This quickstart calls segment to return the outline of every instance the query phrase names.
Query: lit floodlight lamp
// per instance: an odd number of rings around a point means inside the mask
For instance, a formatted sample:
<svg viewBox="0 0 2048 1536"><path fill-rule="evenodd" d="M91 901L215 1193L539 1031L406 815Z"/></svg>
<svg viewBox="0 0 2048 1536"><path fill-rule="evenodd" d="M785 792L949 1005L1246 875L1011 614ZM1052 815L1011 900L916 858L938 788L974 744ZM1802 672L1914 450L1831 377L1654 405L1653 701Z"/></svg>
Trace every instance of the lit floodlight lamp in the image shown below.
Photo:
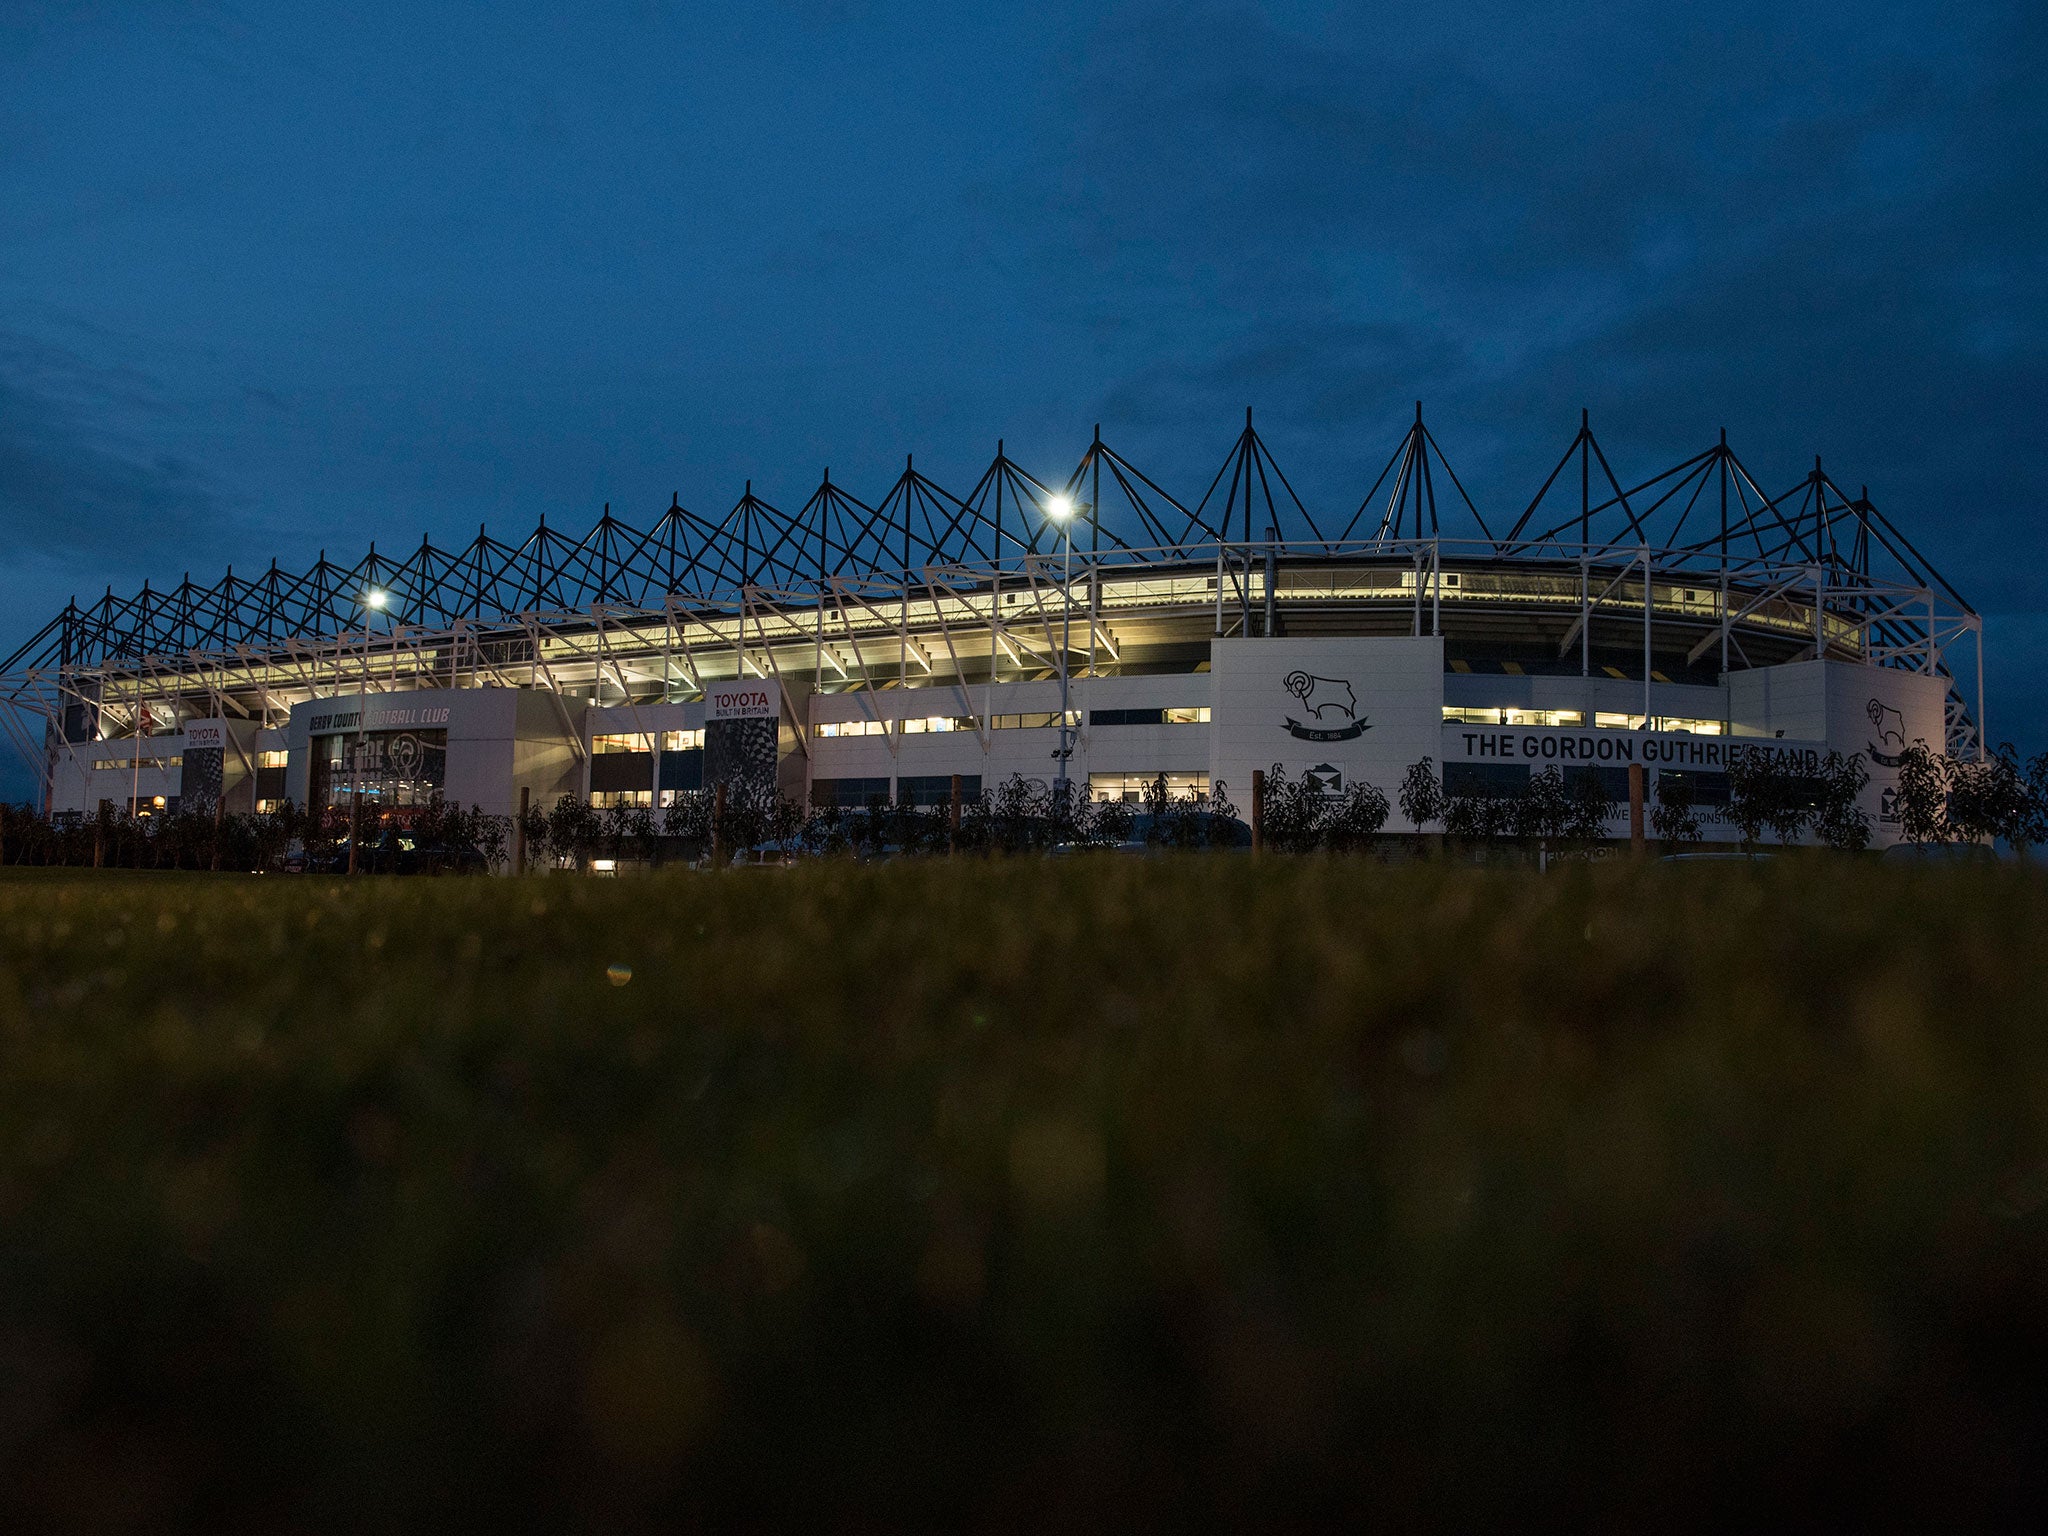
<svg viewBox="0 0 2048 1536"><path fill-rule="evenodd" d="M387 606L389 599L388 593L383 590L373 588L366 593L364 600L366 606L372 609L381 610Z"/></svg>
<svg viewBox="0 0 2048 1536"><path fill-rule="evenodd" d="M1045 507L1047 515L1057 521L1063 521L1072 515L1075 509L1072 498L1063 494L1058 494L1050 498Z"/></svg>

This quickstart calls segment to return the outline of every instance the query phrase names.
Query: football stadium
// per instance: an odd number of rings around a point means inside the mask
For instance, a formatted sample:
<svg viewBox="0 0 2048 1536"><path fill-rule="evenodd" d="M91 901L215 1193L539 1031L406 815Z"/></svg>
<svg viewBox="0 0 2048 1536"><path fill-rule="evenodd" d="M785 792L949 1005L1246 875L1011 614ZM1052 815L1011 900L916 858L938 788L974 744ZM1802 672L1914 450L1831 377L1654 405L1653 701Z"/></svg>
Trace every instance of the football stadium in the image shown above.
<svg viewBox="0 0 2048 1536"><path fill-rule="evenodd" d="M938 804L1019 777L1129 801L1163 777L1173 795L1245 794L1255 769L1389 791L1426 758L1451 794L1510 796L1548 765L1602 774L1624 799L1629 765L1642 764L1650 795L1679 775L1718 839L1730 753L1781 753L1795 771L1833 751L1863 755L1877 841L1895 837L1894 768L1912 742L1971 758L1983 740L1982 619L1860 487L1851 495L1821 464L1773 491L1720 439L1647 479L1617 473L1586 419L1526 502L1481 513L1417 409L1354 507L1308 508L1247 416L1212 479L1193 496L1168 490L1096 433L1069 474L1042 478L998 451L970 490L947 490L907 462L892 486L868 500L826 475L795 511L746 492L720 517L672 504L645 526L606 513L579 535L547 523L510 542L481 529L472 542L241 571L70 603L0 664L0 714L52 817L357 805L399 821L436 798L501 814L574 796L598 806L660 806L742 776L768 777L803 805Z"/></svg>

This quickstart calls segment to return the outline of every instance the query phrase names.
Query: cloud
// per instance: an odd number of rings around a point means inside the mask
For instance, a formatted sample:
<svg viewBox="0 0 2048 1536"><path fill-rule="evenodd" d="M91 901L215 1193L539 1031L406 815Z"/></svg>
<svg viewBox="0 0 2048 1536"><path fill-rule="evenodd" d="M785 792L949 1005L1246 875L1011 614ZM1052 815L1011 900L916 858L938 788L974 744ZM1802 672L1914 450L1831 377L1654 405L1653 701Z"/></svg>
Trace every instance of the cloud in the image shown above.
<svg viewBox="0 0 2048 1536"><path fill-rule="evenodd" d="M2020 3L1955 10L1916 1L1835 14L1780 6L1618 7L1561 24L1518 7L1458 8L1457 16L1136 4L1107 14L1068 85L1072 131L1023 198L1059 210L1073 244L1042 247L1049 287L1084 292L1098 317L1106 412L1163 441L1226 429L1233 408L1252 401L1300 450L1288 469L1332 507L1360 491L1340 471L1379 467L1360 432L1399 434L1409 399L1427 397L1436 431L1486 511L1519 512L1589 405L1619 473L1644 477L1710 443L1721 425L1771 490L1793 484L1819 451L1838 478L1870 493L1968 597L2006 617L1991 644L2007 722L2048 710L2048 576L2010 552L2040 545L2032 441L2048 407L2048 208L2036 186L2048 143L2037 83L2048 64L2048 15Z"/></svg>
<svg viewBox="0 0 2048 1536"><path fill-rule="evenodd" d="M1882 501L1911 502L1952 550L1980 544L1952 511L1958 494L1994 521L2023 509L2019 447L2044 400L2042 259L2048 212L2031 184L2048 145L2031 84L2048 60L2043 24L2028 7L1993 9L1973 30L1932 6L1889 6L1840 22L1756 6L1707 16L1644 5L1564 29L1517 11L1484 12L1459 35L1378 15L1291 26L1244 8L1141 6L1112 13L1071 84L1074 131L1034 188L1080 233L1071 253L1048 247L1053 286L1081 291L1105 318L1106 399L1131 420L1192 426L1239 398L1331 435L1362 419L1397 419L1405 398L1428 395L1507 501L1552 458L1585 402L1646 461L1693 451L1724 424L1753 432L1748 448L1790 475L1814 449L1852 460ZM1985 582L2021 580L1987 560Z"/></svg>
<svg viewBox="0 0 2048 1536"><path fill-rule="evenodd" d="M155 558L178 558L197 534L207 538L231 515L219 491L199 466L143 445L146 435L123 426L162 416L168 409L152 379L132 368L103 368L65 349L18 333L0 333L0 531L17 554L57 557L87 556L118 570Z"/></svg>

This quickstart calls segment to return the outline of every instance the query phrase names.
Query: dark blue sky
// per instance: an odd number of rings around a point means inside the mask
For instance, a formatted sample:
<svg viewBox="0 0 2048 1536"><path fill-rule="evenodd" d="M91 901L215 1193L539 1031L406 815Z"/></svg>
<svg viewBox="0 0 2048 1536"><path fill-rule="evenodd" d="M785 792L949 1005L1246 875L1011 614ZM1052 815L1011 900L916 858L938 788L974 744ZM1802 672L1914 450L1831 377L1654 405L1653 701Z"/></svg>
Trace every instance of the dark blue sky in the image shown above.
<svg viewBox="0 0 2048 1536"><path fill-rule="evenodd" d="M1042 473L1065 472L1094 424L1173 489L1198 495L1249 404L1311 506L1355 506L1418 398L1481 507L1518 511L1569 438L1583 403L1625 477L1705 447L1720 426L1772 490L1794 482L1815 454L1895 517L1991 620L1992 734L2048 746L2048 630L2037 450L2048 403L2047 9L2037 4L1394 6L663 4L660 0L294 5L7 0L0 27L0 651L17 644L72 593L420 537L593 519L602 501L644 520L669 500L722 512L749 475L769 498L796 505L827 463L852 488L885 486L904 454L963 491L999 437Z"/></svg>

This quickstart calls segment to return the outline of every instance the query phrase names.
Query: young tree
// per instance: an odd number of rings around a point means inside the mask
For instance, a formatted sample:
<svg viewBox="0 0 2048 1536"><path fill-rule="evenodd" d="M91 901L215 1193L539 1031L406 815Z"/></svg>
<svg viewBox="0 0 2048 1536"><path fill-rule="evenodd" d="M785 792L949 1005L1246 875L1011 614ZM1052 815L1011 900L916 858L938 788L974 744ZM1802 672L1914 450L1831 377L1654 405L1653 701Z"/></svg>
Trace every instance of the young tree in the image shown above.
<svg viewBox="0 0 2048 1536"><path fill-rule="evenodd" d="M1491 836L1495 822L1495 803L1490 797L1452 793L1443 797L1438 816L1444 826L1446 836L1453 842L1461 845L1474 844Z"/></svg>
<svg viewBox="0 0 2048 1536"><path fill-rule="evenodd" d="M1703 830L1696 806L1694 789L1688 775L1662 770L1657 777L1654 803L1650 811L1651 831L1668 850L1697 844L1702 840Z"/></svg>
<svg viewBox="0 0 2048 1536"><path fill-rule="evenodd" d="M1091 840L1107 845L1112 845L1126 841L1132 834L1135 824L1135 813L1130 805L1119 798L1091 803Z"/></svg>
<svg viewBox="0 0 2048 1536"><path fill-rule="evenodd" d="M557 865L574 859L594 839L596 816L587 802L573 795L560 796L554 811L547 817L547 847L550 855Z"/></svg>
<svg viewBox="0 0 2048 1536"><path fill-rule="evenodd" d="M1608 824L1615 814L1617 802L1608 792L1598 771L1591 768L1582 768L1566 776L1569 808L1563 832L1566 840L1584 847L1590 847L1606 839Z"/></svg>
<svg viewBox="0 0 2048 1536"><path fill-rule="evenodd" d="M2025 798L2022 813L2016 821L2010 838L2016 851L2024 857L2029 849L2048 843L2048 751L2028 761L2024 777Z"/></svg>
<svg viewBox="0 0 2048 1536"><path fill-rule="evenodd" d="M662 832L664 836L680 841L692 858L709 846L710 840L712 805L707 791L678 791L662 815Z"/></svg>
<svg viewBox="0 0 2048 1536"><path fill-rule="evenodd" d="M1991 843L2002 837L2018 846L2025 835L2030 806L2027 781L2011 743L2003 744L1991 754L1974 762L1952 764L1948 816L1955 835L1965 841Z"/></svg>
<svg viewBox="0 0 2048 1536"><path fill-rule="evenodd" d="M1781 846L1789 847L1795 844L1804 830L1812 823L1817 809L1819 794L1815 780L1796 774L1780 766L1774 774L1768 799L1767 822Z"/></svg>
<svg viewBox="0 0 2048 1536"><path fill-rule="evenodd" d="M1830 750L1824 759L1819 777L1819 803L1813 815L1814 831L1825 846L1836 851L1859 852L1868 846L1872 832L1870 818L1859 802L1870 778L1860 753L1846 755Z"/></svg>
<svg viewBox="0 0 2048 1536"><path fill-rule="evenodd" d="M1045 786L1015 773L1009 778L988 788L980 799L964 810L963 827L973 845L997 853L1011 854L1025 852L1037 845ZM1158 799L1165 800L1163 775L1158 785ZM1153 796L1148 788L1148 808Z"/></svg>
<svg viewBox="0 0 2048 1536"><path fill-rule="evenodd" d="M1408 769L1399 788L1397 798L1403 815L1413 826L1419 838L1426 824L1445 820L1446 797L1433 760L1426 756Z"/></svg>
<svg viewBox="0 0 2048 1536"><path fill-rule="evenodd" d="M1305 774L1300 779L1290 781L1281 765L1275 763L1268 771L1265 782L1264 836L1268 845L1282 852L1307 853L1318 846L1330 809L1329 800L1318 783Z"/></svg>
<svg viewBox="0 0 2048 1536"><path fill-rule="evenodd" d="M1534 843L1546 854L1551 840L1562 837L1571 817L1571 798L1562 773L1557 765L1552 764L1532 774L1523 793L1512 802L1515 832L1523 840Z"/></svg>
<svg viewBox="0 0 2048 1536"><path fill-rule="evenodd" d="M1201 845L1204 839L1196 807L1196 797L1191 794L1176 799L1170 792L1163 771L1143 790L1143 803L1150 822L1148 841L1155 845L1178 848L1193 848Z"/></svg>
<svg viewBox="0 0 2048 1536"><path fill-rule="evenodd" d="M486 813L473 804L469 814L469 845L483 857L487 865L494 869L504 864L508 857L508 847L512 820L512 816Z"/></svg>
<svg viewBox="0 0 2048 1536"><path fill-rule="evenodd" d="M1761 841L1765 829L1773 825L1789 792L1785 782L1786 776L1776 753L1745 746L1729 747L1727 773L1730 794L1726 810L1727 820L1737 828L1744 851L1752 851Z"/></svg>
<svg viewBox="0 0 2048 1536"><path fill-rule="evenodd" d="M1349 785L1338 802L1331 809L1324 824L1323 841L1332 851L1345 852L1368 849L1384 827L1391 810L1387 796L1369 781L1356 781Z"/></svg>
<svg viewBox="0 0 2048 1536"><path fill-rule="evenodd" d="M1201 819L1198 824L1208 846L1229 847L1235 842L1238 832L1243 830L1238 809L1228 796L1226 782L1218 778L1212 783L1206 800L1196 799Z"/></svg>
<svg viewBox="0 0 2048 1536"><path fill-rule="evenodd" d="M1901 752L1895 800L1902 836L1917 845L1946 841L1953 833L1946 813L1953 765L1946 755L1932 752L1923 741L1917 741Z"/></svg>
<svg viewBox="0 0 2048 1536"><path fill-rule="evenodd" d="M549 837L549 818L538 803L529 803L523 810L513 814L524 840L525 858L531 863L544 856Z"/></svg>

